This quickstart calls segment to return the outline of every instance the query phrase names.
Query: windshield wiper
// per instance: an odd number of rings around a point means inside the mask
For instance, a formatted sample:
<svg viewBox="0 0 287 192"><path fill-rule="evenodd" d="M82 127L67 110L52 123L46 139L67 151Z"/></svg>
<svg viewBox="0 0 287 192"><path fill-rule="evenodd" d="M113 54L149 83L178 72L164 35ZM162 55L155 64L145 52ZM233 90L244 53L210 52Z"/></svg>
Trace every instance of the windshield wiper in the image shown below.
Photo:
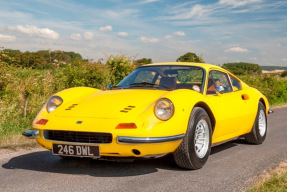
<svg viewBox="0 0 287 192"><path fill-rule="evenodd" d="M169 90L174 90L173 88L166 86L155 84L146 82L143 82L139 83L135 83L128 85L131 87L150 87L157 88L161 87L166 89Z"/></svg>
<svg viewBox="0 0 287 192"><path fill-rule="evenodd" d="M114 86L110 87L111 90L116 89L123 89L127 87L127 85L123 85L125 86Z"/></svg>

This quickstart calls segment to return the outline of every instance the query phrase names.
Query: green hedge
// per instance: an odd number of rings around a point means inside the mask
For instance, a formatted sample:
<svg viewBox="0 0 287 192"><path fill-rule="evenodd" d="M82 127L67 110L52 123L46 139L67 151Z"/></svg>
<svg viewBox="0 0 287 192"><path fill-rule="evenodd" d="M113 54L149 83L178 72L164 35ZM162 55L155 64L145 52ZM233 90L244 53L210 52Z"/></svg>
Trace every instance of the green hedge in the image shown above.
<svg viewBox="0 0 287 192"><path fill-rule="evenodd" d="M243 75L254 74L258 74L258 75L262 74L262 71L259 65L257 64L247 63L241 62L239 63L227 63L222 65L222 67L226 69L236 75Z"/></svg>

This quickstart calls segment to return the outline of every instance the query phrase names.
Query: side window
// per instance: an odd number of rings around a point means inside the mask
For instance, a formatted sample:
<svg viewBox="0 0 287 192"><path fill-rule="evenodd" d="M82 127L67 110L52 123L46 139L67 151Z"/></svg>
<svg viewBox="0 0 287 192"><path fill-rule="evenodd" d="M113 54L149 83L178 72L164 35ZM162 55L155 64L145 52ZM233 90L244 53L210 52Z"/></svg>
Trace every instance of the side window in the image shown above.
<svg viewBox="0 0 287 192"><path fill-rule="evenodd" d="M234 91L241 90L241 87L240 82L231 76L230 77L233 88Z"/></svg>
<svg viewBox="0 0 287 192"><path fill-rule="evenodd" d="M207 94L215 94L216 92L216 91L221 93L225 93L232 92L232 90L229 79L227 74L219 71L210 71L209 76L208 84L207 89Z"/></svg>

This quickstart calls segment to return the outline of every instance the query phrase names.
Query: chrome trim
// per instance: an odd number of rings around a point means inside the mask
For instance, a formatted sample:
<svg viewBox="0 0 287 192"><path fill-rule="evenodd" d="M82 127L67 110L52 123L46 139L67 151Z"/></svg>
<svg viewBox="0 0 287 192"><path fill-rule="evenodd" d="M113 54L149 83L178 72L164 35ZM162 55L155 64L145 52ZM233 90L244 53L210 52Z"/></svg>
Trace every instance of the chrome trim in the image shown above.
<svg viewBox="0 0 287 192"><path fill-rule="evenodd" d="M158 143L169 142L183 139L185 135L184 134L180 134L178 135L163 137L133 137L121 136L117 136L117 143L122 144L120 143L127 144L145 144Z"/></svg>
<svg viewBox="0 0 287 192"><path fill-rule="evenodd" d="M40 137L39 134L39 130L28 130L24 132L23 131L22 135L30 139L36 139Z"/></svg>
<svg viewBox="0 0 287 192"><path fill-rule="evenodd" d="M268 112L268 114L274 113L275 112L271 109L269 109Z"/></svg>

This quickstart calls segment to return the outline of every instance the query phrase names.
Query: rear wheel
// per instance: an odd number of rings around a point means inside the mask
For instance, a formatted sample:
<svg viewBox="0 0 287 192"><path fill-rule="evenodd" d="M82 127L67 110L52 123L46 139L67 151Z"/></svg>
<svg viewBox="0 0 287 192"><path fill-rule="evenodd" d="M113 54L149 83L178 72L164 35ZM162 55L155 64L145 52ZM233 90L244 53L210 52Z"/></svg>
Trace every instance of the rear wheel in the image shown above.
<svg viewBox="0 0 287 192"><path fill-rule="evenodd" d="M267 122L266 111L265 107L262 102L259 102L257 115L252 129L250 133L245 136L245 138L248 143L255 144L262 144L264 141L266 137L267 133Z"/></svg>
<svg viewBox="0 0 287 192"><path fill-rule="evenodd" d="M192 111L190 117L187 131L185 136L182 142L179 146L174 153L174 157L176 164L180 167L188 169L198 169L202 167L206 162L209 156L211 147L211 135L212 135L210 118L204 109L199 107L195 107Z"/></svg>

